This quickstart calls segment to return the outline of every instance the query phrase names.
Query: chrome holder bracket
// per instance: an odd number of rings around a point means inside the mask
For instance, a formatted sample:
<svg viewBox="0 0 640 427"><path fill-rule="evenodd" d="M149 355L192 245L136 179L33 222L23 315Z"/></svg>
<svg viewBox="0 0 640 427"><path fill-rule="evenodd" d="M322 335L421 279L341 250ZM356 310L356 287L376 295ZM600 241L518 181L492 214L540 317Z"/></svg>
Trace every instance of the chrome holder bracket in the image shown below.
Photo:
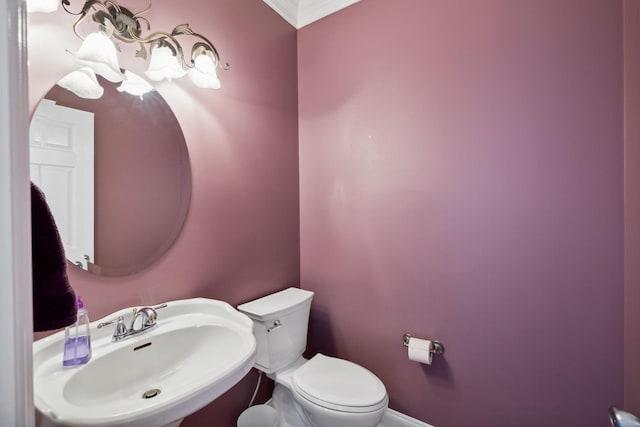
<svg viewBox="0 0 640 427"><path fill-rule="evenodd" d="M444 345L440 342L436 340L431 340L431 345L429 350L431 354L438 355L443 355L445 351ZM409 342L412 337L412 335L408 333L405 333L402 338L404 347L408 347L409 346Z"/></svg>

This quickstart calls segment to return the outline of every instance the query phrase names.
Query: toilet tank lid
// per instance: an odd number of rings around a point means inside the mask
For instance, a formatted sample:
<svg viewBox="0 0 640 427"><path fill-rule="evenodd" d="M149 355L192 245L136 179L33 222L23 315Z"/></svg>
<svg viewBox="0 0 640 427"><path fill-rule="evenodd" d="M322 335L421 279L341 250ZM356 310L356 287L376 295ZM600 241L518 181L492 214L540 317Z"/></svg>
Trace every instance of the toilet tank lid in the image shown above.
<svg viewBox="0 0 640 427"><path fill-rule="evenodd" d="M239 311L244 313L254 318L260 319L268 317L270 315L279 314L293 309L311 300L314 294L312 291L304 290L299 288L291 287L290 288L277 292L255 300L242 304L237 307Z"/></svg>

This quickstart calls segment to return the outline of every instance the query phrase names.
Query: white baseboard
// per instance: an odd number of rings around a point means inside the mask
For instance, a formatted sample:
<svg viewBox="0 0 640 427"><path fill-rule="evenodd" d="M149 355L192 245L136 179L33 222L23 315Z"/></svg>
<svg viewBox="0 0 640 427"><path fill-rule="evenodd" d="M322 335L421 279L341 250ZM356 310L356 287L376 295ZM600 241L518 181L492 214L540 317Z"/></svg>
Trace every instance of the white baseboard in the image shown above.
<svg viewBox="0 0 640 427"><path fill-rule="evenodd" d="M389 408L385 411L385 415L377 427L435 427L431 425L410 417L406 415ZM270 406L272 402L270 398L265 404Z"/></svg>
<svg viewBox="0 0 640 427"><path fill-rule="evenodd" d="M430 425L389 408L386 411L384 416L378 427L434 427Z"/></svg>

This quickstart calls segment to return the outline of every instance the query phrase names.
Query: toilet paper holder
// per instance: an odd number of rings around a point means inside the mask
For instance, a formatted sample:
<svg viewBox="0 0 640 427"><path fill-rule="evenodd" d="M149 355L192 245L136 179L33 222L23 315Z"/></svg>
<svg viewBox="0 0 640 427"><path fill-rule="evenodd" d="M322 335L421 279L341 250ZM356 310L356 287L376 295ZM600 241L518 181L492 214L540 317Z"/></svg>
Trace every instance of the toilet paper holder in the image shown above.
<svg viewBox="0 0 640 427"><path fill-rule="evenodd" d="M444 345L440 342L435 340L431 340L431 346L429 350L429 352L435 355L443 355L445 351ZM402 338L404 347L408 347L409 346L409 342L412 337L412 335L407 333L405 333Z"/></svg>

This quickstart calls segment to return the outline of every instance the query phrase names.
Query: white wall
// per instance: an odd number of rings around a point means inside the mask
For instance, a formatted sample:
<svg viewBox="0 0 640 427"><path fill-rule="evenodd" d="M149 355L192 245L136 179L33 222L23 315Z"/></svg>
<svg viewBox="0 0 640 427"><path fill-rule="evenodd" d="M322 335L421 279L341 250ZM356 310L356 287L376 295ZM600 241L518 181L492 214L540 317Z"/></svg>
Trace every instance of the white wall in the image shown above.
<svg viewBox="0 0 640 427"><path fill-rule="evenodd" d="M0 95L0 342L2 346L0 373L0 426L34 426L32 387L32 326L30 208L28 165L28 107L26 63L26 43L24 5L21 0L2 0L0 8Z"/></svg>

